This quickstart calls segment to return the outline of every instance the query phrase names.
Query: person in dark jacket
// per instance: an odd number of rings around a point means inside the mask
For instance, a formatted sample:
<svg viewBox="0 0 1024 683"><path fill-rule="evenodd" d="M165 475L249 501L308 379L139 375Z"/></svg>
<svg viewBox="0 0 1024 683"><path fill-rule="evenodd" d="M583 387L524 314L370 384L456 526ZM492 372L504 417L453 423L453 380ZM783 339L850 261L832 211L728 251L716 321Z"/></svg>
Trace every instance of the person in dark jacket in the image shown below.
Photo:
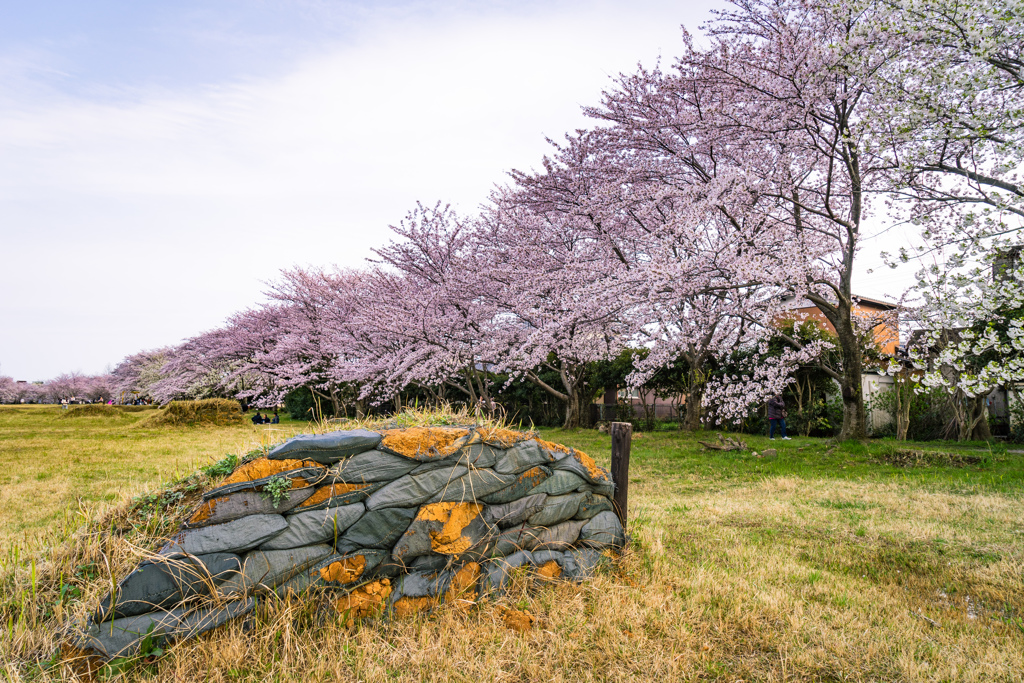
<svg viewBox="0 0 1024 683"><path fill-rule="evenodd" d="M790 440L786 433L786 429L785 418L786 414L784 400L780 393L768 400L768 417L770 425L770 439L774 439L776 427L780 429L782 439L786 440Z"/></svg>

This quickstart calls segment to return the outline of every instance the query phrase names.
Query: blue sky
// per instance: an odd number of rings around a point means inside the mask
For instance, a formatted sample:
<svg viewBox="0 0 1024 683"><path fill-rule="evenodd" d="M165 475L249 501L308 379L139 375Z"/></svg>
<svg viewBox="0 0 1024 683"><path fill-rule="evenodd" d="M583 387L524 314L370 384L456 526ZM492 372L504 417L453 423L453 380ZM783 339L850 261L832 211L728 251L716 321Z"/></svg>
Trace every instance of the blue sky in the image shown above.
<svg viewBox="0 0 1024 683"><path fill-rule="evenodd" d="M534 168L547 150L545 139L588 124L579 107L596 102L613 75L676 53L682 23L695 30L718 0L693 2L335 2L323 0L12 2L0 2L0 232L0 374L36 381L67 371L99 373L134 351L171 344L220 324L229 314L260 301L265 284L282 268L298 264L357 266L416 202L446 201L470 213L511 168ZM882 295L886 281L878 280L865 295Z"/></svg>

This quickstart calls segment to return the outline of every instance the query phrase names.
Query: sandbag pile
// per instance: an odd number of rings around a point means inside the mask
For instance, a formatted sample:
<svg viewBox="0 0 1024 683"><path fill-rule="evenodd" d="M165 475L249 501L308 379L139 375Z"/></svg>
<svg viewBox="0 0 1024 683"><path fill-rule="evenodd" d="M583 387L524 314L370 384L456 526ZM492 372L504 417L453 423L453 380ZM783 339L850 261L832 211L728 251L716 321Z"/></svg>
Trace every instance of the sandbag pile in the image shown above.
<svg viewBox="0 0 1024 683"><path fill-rule="evenodd" d="M449 600L474 600L484 593L502 590L514 570L533 571L542 577L581 580L591 575L606 548L620 548L626 539L611 502L614 486L609 473L582 452L504 428L412 427L404 429L356 430L294 437L260 458L244 462L218 486L206 492L196 511L154 558L141 564L106 597L75 644L80 650L106 659L137 654L144 639L181 639L209 630L251 610L260 596L300 593L316 587L337 590L334 606L352 619L375 614L410 615Z"/></svg>

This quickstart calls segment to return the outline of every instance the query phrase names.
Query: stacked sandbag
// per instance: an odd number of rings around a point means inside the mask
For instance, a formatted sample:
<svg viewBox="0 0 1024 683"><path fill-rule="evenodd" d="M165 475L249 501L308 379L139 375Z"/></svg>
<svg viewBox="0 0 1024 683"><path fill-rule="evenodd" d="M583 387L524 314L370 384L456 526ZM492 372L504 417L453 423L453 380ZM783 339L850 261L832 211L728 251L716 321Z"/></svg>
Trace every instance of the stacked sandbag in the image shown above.
<svg viewBox="0 0 1024 683"><path fill-rule="evenodd" d="M262 457L242 463L218 487L211 489L178 533L152 558L125 577L101 605L76 645L105 659L135 654L144 638L179 639L203 632L251 610L260 595L300 593L316 587L340 592L333 604L352 619L379 613L408 614L430 608L445 600L475 600L482 592L501 591L514 571L533 572L542 578L582 580L592 575L605 549L622 548L626 538L611 501L614 486L609 473L582 452L512 430L477 427L412 427L404 429L358 430L294 437Z"/></svg>

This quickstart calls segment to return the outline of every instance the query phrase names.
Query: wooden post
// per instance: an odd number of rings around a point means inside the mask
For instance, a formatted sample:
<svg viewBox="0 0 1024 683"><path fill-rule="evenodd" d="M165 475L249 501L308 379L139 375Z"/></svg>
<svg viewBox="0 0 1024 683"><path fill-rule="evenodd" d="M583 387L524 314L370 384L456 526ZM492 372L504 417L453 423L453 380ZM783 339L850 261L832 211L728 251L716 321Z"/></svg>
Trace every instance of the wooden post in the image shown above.
<svg viewBox="0 0 1024 683"><path fill-rule="evenodd" d="M631 445L632 427L631 423L613 422L610 429L612 443L611 466L611 473L615 485L614 502L615 511L624 530L626 526L628 507L628 498L629 464Z"/></svg>

